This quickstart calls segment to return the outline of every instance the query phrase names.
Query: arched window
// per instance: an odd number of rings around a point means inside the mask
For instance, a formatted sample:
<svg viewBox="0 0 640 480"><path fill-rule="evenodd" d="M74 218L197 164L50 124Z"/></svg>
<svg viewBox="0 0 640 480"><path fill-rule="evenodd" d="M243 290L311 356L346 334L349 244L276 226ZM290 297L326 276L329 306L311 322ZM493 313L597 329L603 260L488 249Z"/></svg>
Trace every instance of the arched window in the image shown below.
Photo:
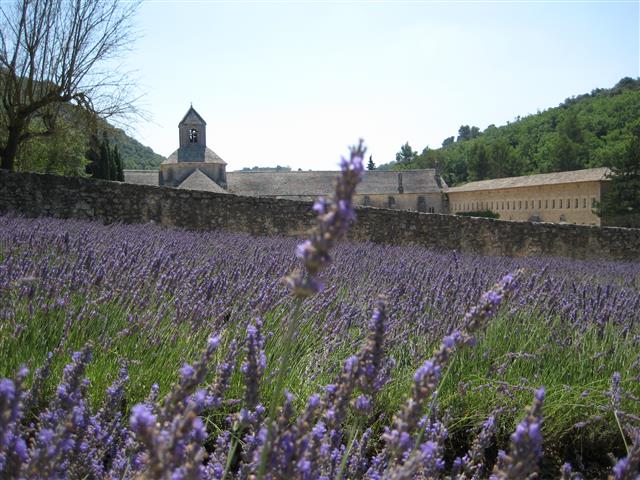
<svg viewBox="0 0 640 480"><path fill-rule="evenodd" d="M189 131L189 143L198 143L198 133L196 129L195 128L191 128Z"/></svg>

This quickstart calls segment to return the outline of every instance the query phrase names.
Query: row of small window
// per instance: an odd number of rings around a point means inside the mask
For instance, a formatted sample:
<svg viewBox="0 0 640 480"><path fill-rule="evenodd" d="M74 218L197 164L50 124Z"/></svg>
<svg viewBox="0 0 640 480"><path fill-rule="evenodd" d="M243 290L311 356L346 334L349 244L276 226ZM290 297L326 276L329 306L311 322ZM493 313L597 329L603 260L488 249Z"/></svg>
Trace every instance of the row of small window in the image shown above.
<svg viewBox="0 0 640 480"><path fill-rule="evenodd" d="M454 211L477 211L490 210L492 211L509 210L525 210L536 210L536 204L534 200L516 200L511 201L498 201L474 202L462 204L454 204ZM573 199L567 198L565 203L562 199L544 199L546 200L539 199L537 202L537 210L542 210L544 204L544 209L552 209L559 208L576 209L580 208L580 202L583 209L587 209L588 199L584 196L581 203L578 198ZM596 207L596 198L591 196L590 208Z"/></svg>

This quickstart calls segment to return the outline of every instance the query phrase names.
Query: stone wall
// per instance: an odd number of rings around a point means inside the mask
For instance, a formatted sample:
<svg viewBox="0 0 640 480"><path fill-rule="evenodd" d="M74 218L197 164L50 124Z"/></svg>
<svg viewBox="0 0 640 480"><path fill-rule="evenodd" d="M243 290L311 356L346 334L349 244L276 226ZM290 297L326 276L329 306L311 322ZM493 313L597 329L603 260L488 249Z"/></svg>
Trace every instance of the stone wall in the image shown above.
<svg viewBox="0 0 640 480"><path fill-rule="evenodd" d="M312 225L314 216L309 203L280 199L241 196L112 182L82 178L11 172L0 170L0 213L13 212L29 216L47 216L98 220L107 223L120 221L127 223L153 222L164 225L196 229L224 229L258 235L264 234L301 235ZM577 258L640 259L640 229L605 228L574 225L541 224L483 219L372 208L358 208L358 220L350 232L350 238L359 241L400 244L417 244L440 249L454 249L491 255L553 255Z"/></svg>

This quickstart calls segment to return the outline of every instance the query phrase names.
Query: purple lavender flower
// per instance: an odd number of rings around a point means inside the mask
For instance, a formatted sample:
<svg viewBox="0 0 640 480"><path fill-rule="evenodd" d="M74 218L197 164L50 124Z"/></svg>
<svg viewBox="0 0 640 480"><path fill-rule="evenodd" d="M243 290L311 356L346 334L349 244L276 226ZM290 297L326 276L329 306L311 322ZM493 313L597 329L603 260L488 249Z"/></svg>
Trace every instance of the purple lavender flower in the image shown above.
<svg viewBox="0 0 640 480"><path fill-rule="evenodd" d="M131 429L135 432L140 434L144 434L153 430L157 421L156 417L148 406L144 404L138 404L133 407L130 422Z"/></svg>
<svg viewBox="0 0 640 480"><path fill-rule="evenodd" d="M640 432L638 432L631 447L627 457L619 460L613 468L613 480L637 480L640 476Z"/></svg>
<svg viewBox="0 0 640 480"><path fill-rule="evenodd" d="M317 224L310 238L297 246L296 255L303 261L305 272L297 271L290 274L286 279L295 297L304 298L314 294L321 290L322 284L316 275L332 261L329 252L339 239L343 237L355 216L352 200L357 185L360 181L364 170L363 165L363 159L366 151L361 140L358 145L350 149L350 159L342 158L340 165L342 173L338 178L334 197L331 202L320 198L314 203L313 208L317 215Z"/></svg>
<svg viewBox="0 0 640 480"><path fill-rule="evenodd" d="M544 388L540 388L535 393L534 401L527 416L516 428L515 432L511 436L511 448L509 453L502 456L501 460L492 473L491 479L516 479L529 478L537 473L542 455L542 407L545 394Z"/></svg>

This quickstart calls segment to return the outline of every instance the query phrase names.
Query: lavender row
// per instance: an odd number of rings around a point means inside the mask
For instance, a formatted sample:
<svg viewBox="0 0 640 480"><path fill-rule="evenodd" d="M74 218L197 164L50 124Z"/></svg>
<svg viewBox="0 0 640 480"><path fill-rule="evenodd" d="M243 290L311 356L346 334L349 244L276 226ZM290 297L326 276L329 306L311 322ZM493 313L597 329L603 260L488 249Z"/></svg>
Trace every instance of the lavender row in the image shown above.
<svg viewBox="0 0 640 480"><path fill-rule="evenodd" d="M21 368L14 380L0 380L0 473L3 478L155 478L159 479L288 478L353 478L372 479L437 478L473 479L489 475L492 479L537 478L543 453L542 429L545 392L542 387L534 392L532 405L511 436L509 451L499 451L496 462L489 462L487 452L495 438L497 412L485 421L468 451L448 464L445 458L447 420L438 414L437 393L443 372L458 349L474 348L477 333L482 332L508 296L518 289L518 279L508 274L461 318L461 327L443 339L438 349L414 373L411 393L378 442L372 442L371 407L387 378L383 369L386 347L384 341L388 314L385 301L379 299L368 326L367 340L356 355L348 358L335 382L309 398L302 410L296 413L290 392L274 418L268 417L260 396L260 383L265 381L264 333L260 319L249 326L242 342L234 342L223 360L216 365L214 381L204 383L221 340L211 335L198 362L181 367L179 380L165 397L160 399L155 385L145 402L133 406L128 422L122 411L128 374L124 368L106 393L103 405L95 412L88 401L86 370L91 360L91 345L74 354L52 399L39 411L34 411L40 400L42 383L49 375L50 362L36 371L30 389L23 386L28 370ZM224 428L209 432L202 419L223 405L232 371L239 360L245 386L241 410L227 418ZM610 479L635 479L640 471L640 429L630 429L635 439L627 456L615 462ZM615 408L620 408L620 374L615 374L610 391ZM343 428L348 414L359 416L363 430ZM566 463L557 475L566 478L582 478Z"/></svg>
<svg viewBox="0 0 640 480"><path fill-rule="evenodd" d="M231 318L247 318L292 305L283 279L295 266L295 239L257 237L221 232L202 233L162 229L149 225L102 225L82 221L47 219L28 219L0 216L0 313L19 329L24 317L17 313L26 307L29 312L68 307L74 297L84 298L86 304L73 315L80 319L93 313L100 304L115 302L136 317L135 321L144 328L164 318L213 331L220 329ZM514 308L526 315L533 313L546 321L562 321L580 330L595 325L618 324L629 330L640 320L640 263L590 262L543 258L516 259L483 257L449 252L438 253L421 248L342 243L335 250L335 261L319 277L327 288L304 303L307 316L320 318L337 342L346 328L366 326L365 312L371 309L375 298L382 293L389 299L390 338L402 339L413 333L431 343L450 331L475 299L498 278L519 268L527 270L527 283Z"/></svg>

